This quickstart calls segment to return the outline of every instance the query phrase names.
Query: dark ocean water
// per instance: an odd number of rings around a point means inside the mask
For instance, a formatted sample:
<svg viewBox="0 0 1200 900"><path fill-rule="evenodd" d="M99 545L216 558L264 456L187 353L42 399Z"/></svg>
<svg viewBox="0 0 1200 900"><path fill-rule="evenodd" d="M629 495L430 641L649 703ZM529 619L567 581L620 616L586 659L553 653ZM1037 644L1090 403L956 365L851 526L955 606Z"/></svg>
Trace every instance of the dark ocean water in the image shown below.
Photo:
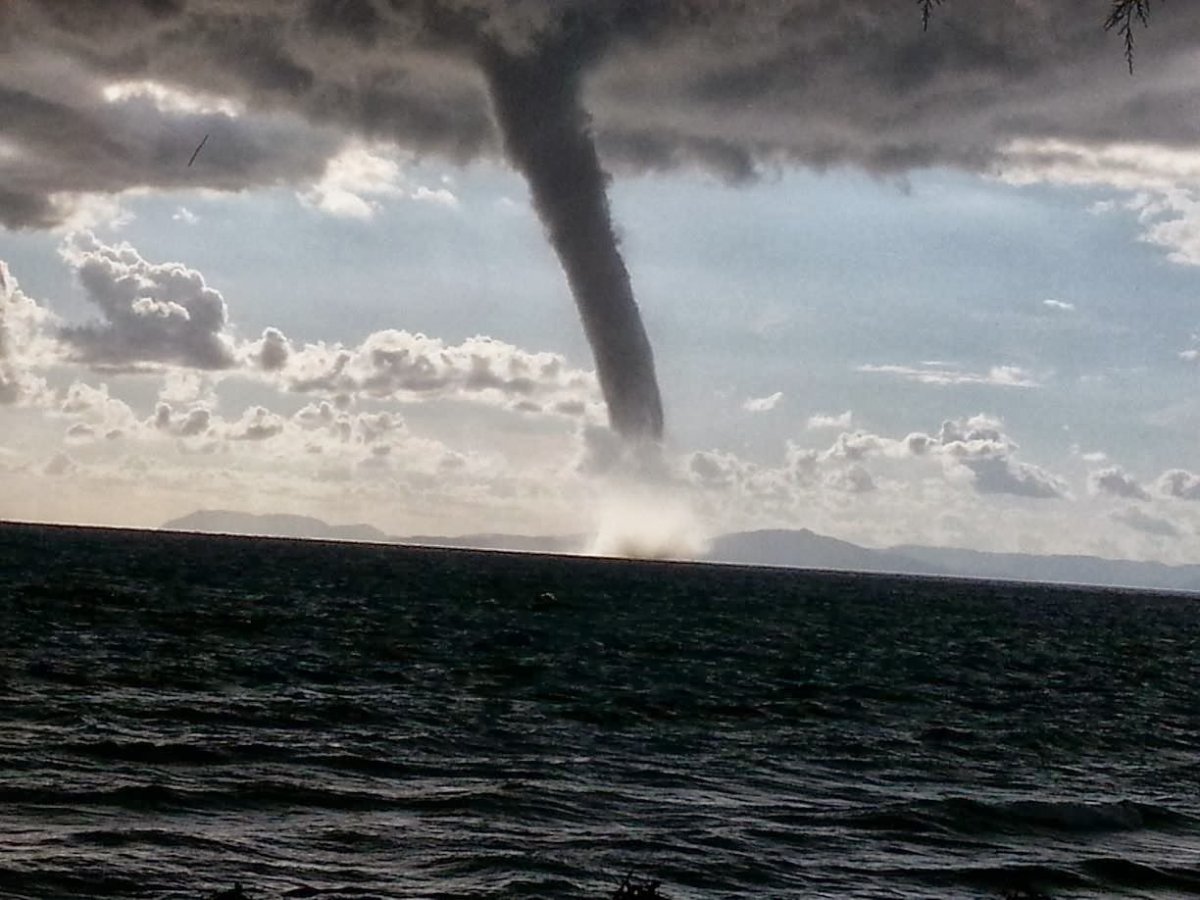
<svg viewBox="0 0 1200 900"><path fill-rule="evenodd" d="M198 897L242 881L250 897L604 898L626 871L662 880L664 897L998 897L1006 887L1031 884L1056 897L1200 895L1200 600L1110 591L160 534L0 527L0 897Z"/></svg>

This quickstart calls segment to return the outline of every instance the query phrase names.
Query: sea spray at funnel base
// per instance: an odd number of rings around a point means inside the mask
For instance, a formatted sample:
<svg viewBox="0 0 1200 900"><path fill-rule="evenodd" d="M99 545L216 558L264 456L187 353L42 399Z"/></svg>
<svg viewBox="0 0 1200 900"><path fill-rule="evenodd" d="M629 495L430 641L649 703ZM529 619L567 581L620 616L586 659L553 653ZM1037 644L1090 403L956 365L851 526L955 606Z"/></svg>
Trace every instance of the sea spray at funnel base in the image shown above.
<svg viewBox="0 0 1200 900"><path fill-rule="evenodd" d="M708 551L710 542L696 514L684 498L664 484L652 484L644 480L623 480L610 476L606 483L607 496L599 506L594 534L586 552L591 555L646 559L693 559L703 557Z"/></svg>

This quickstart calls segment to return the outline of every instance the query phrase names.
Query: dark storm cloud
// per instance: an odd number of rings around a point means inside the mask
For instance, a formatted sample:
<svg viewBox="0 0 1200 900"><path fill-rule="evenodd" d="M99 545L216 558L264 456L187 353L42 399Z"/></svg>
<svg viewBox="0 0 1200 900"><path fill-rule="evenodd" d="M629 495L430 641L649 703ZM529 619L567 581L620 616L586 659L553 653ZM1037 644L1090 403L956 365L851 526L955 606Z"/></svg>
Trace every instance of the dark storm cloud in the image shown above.
<svg viewBox="0 0 1200 900"><path fill-rule="evenodd" d="M0 220L11 226L43 226L62 218L61 192L115 191L134 186L242 188L314 178L340 141L352 133L459 160L500 153L481 61L490 46L521 59L573 32L567 77L579 78L597 140L609 166L653 170L696 164L735 180L775 164L856 165L879 173L944 163L983 169L1012 139L1064 139L1088 142L1140 140L1193 147L1200 137L1196 98L1200 75L1189 60L1200 39L1200 19L1175 3L1156 6L1153 26L1139 34L1138 70L1132 79L1124 69L1119 38L1099 27L1109 4L1096 0L1065 0L1051 4L953 0L939 6L928 32L921 32L918 10L907 0L793 0L768 4L710 0L579 0L558 3L473 0L178 0L8 0L0 24L0 110L5 122L0 162ZM212 110L165 113L146 97L106 103L101 91L106 83L147 80L237 101L247 110L241 117ZM195 167L184 165L204 133L212 134Z"/></svg>
<svg viewBox="0 0 1200 900"><path fill-rule="evenodd" d="M240 117L198 101L174 106L144 92L112 93L113 76L90 68L83 62L27 43L0 57L0 110L6 125L0 136L0 223L12 227L47 227L63 221L71 212L70 194L113 193L136 187L173 188L203 187L230 191L317 178L342 138L327 128L315 127L294 115L281 114ZM204 134L210 135L196 166L185 164Z"/></svg>

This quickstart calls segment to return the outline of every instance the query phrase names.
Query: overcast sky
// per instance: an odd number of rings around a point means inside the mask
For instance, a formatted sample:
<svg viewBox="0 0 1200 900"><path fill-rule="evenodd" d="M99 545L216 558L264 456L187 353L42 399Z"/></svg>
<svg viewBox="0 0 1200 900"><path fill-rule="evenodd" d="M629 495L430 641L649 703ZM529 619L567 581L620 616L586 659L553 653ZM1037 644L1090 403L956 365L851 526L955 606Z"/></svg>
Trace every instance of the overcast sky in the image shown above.
<svg viewBox="0 0 1200 900"><path fill-rule="evenodd" d="M152 527L198 508L304 513L337 523L367 522L394 534L636 532L684 549L710 534L757 527L801 527L869 545L913 543L1200 562L1200 19L1179 4L1153 4L1150 28L1138 28L1132 76L1118 34L1102 30L1107 1L946 0L925 31L909 0L794 0L752 17L726 3L368 3L203 0L113 3L16 0L0 7L0 480L0 518ZM632 453L614 435L569 287L520 173L507 163L477 59L482 41L520 59L555 41L565 47L609 181L611 214L655 356L667 426L662 456Z"/></svg>

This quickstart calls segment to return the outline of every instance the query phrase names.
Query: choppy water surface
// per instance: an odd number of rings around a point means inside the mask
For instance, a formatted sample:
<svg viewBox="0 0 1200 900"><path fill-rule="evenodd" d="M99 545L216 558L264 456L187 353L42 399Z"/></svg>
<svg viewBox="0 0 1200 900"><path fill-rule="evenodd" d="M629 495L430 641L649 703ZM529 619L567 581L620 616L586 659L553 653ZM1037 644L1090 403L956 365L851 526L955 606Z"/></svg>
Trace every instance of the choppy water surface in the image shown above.
<svg viewBox="0 0 1200 900"><path fill-rule="evenodd" d="M1007 885L1034 884L1057 897L1111 896L1176 897L1200 891L1200 601L1179 597L1039 587L173 535L13 527L0 529L0 897L198 897L241 880L251 897L604 897L627 870L662 879L665 897L997 897Z"/></svg>

